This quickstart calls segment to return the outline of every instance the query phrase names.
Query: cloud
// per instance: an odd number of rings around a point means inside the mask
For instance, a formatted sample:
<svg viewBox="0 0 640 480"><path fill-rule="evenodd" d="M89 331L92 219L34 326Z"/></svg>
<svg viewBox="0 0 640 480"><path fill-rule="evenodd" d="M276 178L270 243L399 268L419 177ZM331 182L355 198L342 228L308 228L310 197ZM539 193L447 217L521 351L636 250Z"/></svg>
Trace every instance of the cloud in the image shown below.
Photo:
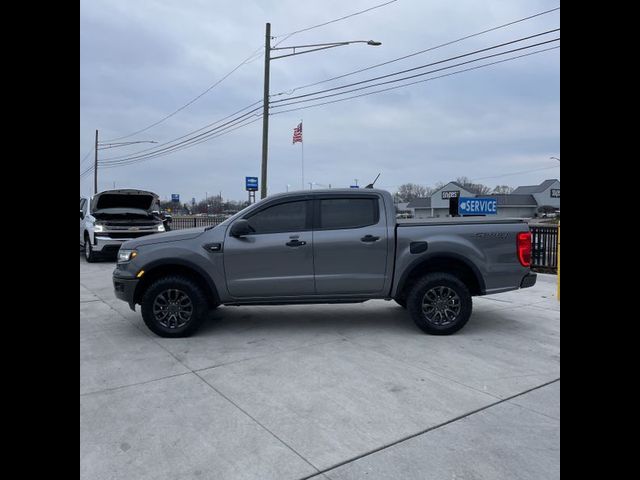
<svg viewBox="0 0 640 480"><path fill-rule="evenodd" d="M363 184L383 172L378 183L391 189L406 182L431 184L461 176L475 178L554 166L548 156L559 155L559 50L553 51L486 68L367 97L270 117L269 191L285 191L287 183L297 188L301 183L301 145L291 145L292 128L304 118L305 181L346 187L357 177ZM271 21L278 42L283 34L369 7L379 2L364 0L345 4L336 0L300 3L290 0L273 3L250 1L241 2L92 0L81 2L81 157L91 149L96 127L103 140L127 134L155 122L201 93L264 44L264 22ZM418 2L401 1L341 22L292 36L284 45L374 38L383 42L382 48L353 45L272 62L272 94L374 64L557 6L554 1ZM244 128L194 147L131 166L99 170L99 188L136 187L154 190L164 198L176 192L186 199L203 197L205 192L220 192L229 199L245 199L244 176L260 176L261 121ZM190 107L152 129L130 139L167 141L208 124L261 98L264 60L259 58L240 69ZM560 26L558 12L319 87L326 88L400 70ZM559 168L485 180L486 184L535 184L546 178L559 177ZM147 146L100 151L102 159L128 154ZM92 176L81 179L81 193L91 194Z"/></svg>

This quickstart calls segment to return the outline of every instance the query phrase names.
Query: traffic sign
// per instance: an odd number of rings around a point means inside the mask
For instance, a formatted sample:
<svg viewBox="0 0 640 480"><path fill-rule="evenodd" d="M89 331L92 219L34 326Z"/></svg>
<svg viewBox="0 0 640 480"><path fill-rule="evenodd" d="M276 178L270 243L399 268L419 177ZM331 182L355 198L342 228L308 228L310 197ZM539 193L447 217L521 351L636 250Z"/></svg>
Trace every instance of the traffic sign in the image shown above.
<svg viewBox="0 0 640 480"><path fill-rule="evenodd" d="M178 202L179 204L180 199L180 195L178 194L172 194L171 196L171 200L174 202Z"/></svg>

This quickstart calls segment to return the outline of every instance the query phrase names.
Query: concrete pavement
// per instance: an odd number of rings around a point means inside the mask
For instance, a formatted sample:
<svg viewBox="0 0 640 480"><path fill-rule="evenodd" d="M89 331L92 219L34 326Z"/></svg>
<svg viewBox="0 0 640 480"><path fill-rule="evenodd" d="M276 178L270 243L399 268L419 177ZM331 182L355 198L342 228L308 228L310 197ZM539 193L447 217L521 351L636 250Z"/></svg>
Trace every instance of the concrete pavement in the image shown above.
<svg viewBox="0 0 640 480"><path fill-rule="evenodd" d="M161 339L147 330L138 313L114 297L111 282L112 262L89 264L80 259L80 323L81 479L300 479L304 478L369 479L539 479L559 478L559 304L555 298L555 276L539 275L536 287L490 297L474 298L474 315L464 329L451 337L427 336L415 327L406 311L393 302L375 301L352 305L220 307L193 338Z"/></svg>

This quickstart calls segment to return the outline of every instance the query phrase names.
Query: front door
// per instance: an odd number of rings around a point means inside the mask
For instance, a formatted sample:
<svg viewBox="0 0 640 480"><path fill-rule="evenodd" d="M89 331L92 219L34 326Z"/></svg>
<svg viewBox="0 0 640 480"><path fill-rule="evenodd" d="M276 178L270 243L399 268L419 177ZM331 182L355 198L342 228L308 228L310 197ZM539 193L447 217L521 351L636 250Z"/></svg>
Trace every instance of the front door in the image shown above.
<svg viewBox="0 0 640 480"><path fill-rule="evenodd" d="M239 238L229 236L230 227L227 231L224 247L224 261L228 292L233 296L240 298L279 297L309 295L314 294L313 243L313 234L311 228L311 200L295 200L269 204L246 217L254 232Z"/></svg>
<svg viewBox="0 0 640 480"><path fill-rule="evenodd" d="M383 291L387 273L388 237L387 233L386 216L380 204L380 197L372 193L372 196L330 197L317 199L315 209L317 221L314 230L314 253L316 293L320 295L341 294L363 294L372 295L379 294Z"/></svg>

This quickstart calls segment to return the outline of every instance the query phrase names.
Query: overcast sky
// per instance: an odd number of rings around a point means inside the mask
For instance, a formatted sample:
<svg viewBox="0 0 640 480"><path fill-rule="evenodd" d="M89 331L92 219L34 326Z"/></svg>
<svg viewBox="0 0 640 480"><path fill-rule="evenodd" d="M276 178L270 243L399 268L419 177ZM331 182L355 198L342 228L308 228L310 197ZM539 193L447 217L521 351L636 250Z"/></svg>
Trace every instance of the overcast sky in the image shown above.
<svg viewBox="0 0 640 480"><path fill-rule="evenodd" d="M382 173L376 185L391 191L408 182L430 185L464 176L491 186L537 184L548 178L560 178L559 163L549 157L560 156L559 53L559 49L383 93L270 117L269 193L301 188L301 145L292 145L292 129L303 119L305 181L345 188L358 179L361 186ZM96 128L104 140L130 134L157 121L196 97L263 45L265 22L271 22L276 43L286 34L386 2L382 0L263 1L161 0L89 0L81 2L80 159L92 150ZM559 6L559 1L535 0L430 1L401 0L354 17L292 36L279 46L372 39L384 42L380 48L357 44L271 62L271 90L273 94L379 63ZM178 152L128 166L99 170L99 188L139 188L155 191L164 199L177 192L185 202L222 192L223 198L246 199L244 176L260 176L262 121L258 121L232 133ZM259 57L236 72L189 107L154 128L121 141L152 140L164 143L204 126L261 99L264 61ZM503 29L340 80L295 93L306 93L402 70L559 27L558 11ZM100 151L100 159L125 155L152 146L145 144ZM93 176L88 174L80 183L81 195L92 194ZM83 172L93 161L92 154L80 167Z"/></svg>

